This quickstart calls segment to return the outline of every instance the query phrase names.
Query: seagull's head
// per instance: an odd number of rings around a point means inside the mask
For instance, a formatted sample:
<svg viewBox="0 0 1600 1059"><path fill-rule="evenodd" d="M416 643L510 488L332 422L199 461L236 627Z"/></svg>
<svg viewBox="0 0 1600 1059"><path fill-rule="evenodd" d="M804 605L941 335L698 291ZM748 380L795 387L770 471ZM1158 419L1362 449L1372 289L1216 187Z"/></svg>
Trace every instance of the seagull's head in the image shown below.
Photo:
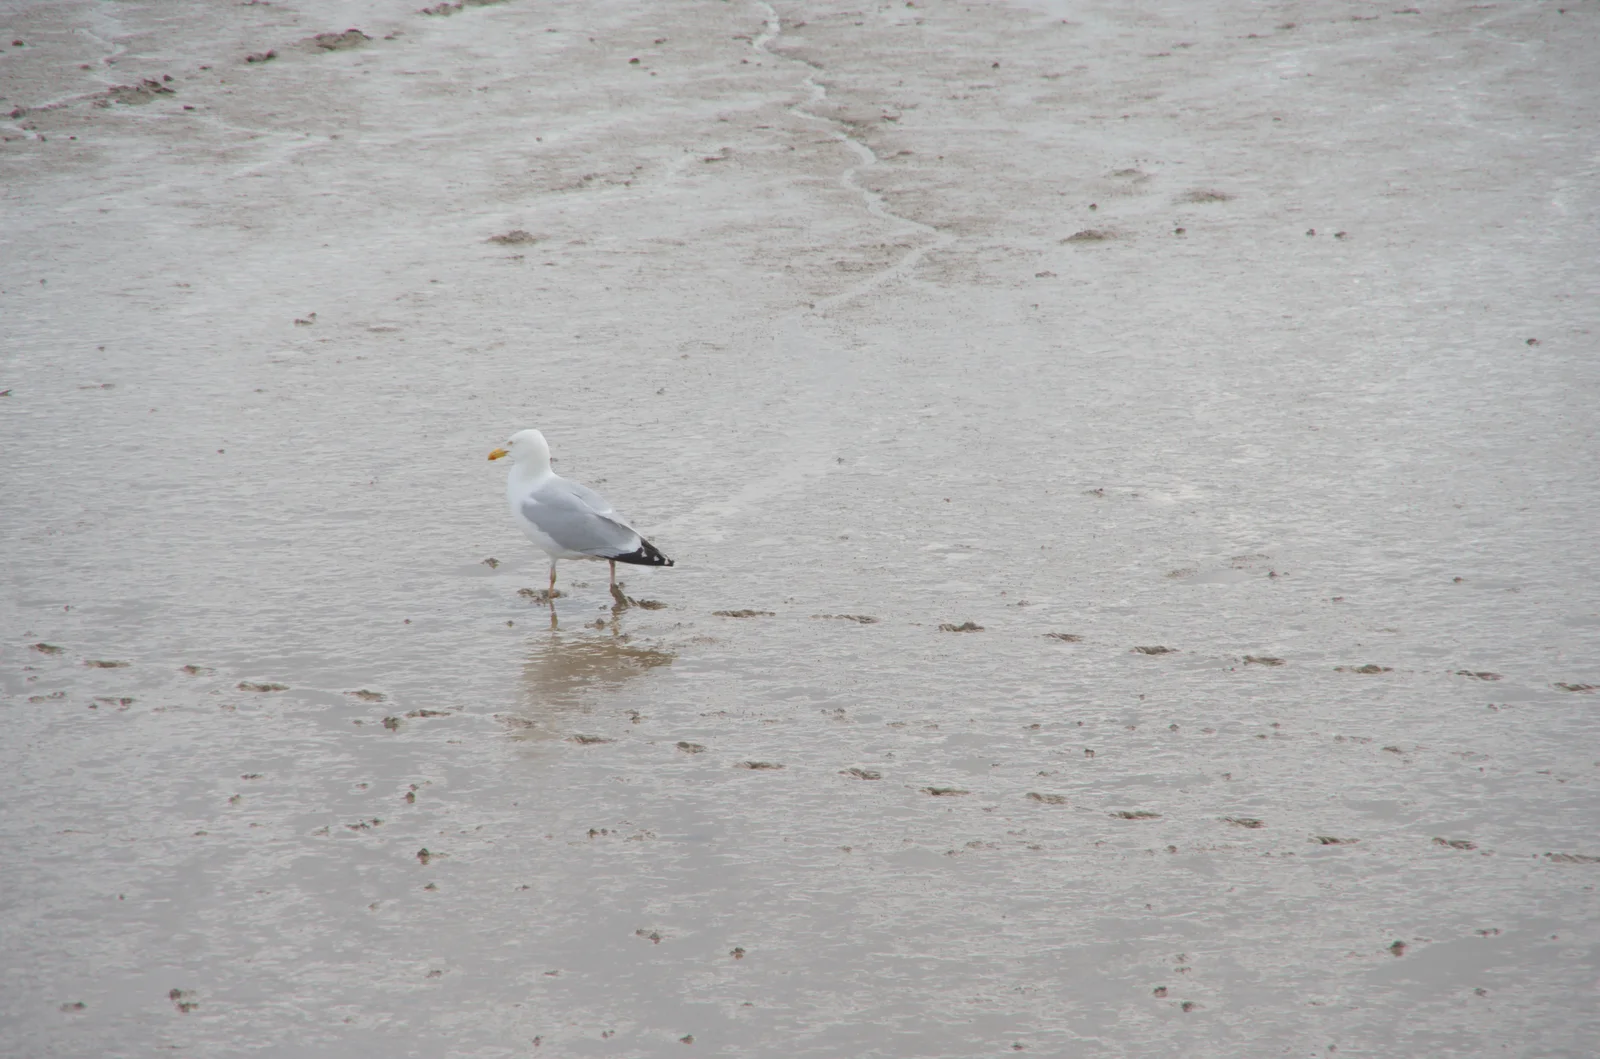
<svg viewBox="0 0 1600 1059"><path fill-rule="evenodd" d="M548 466L550 461L550 451L547 443L541 432L535 429L526 429L513 434L503 446L488 453L488 459L492 461L508 456L518 465Z"/></svg>

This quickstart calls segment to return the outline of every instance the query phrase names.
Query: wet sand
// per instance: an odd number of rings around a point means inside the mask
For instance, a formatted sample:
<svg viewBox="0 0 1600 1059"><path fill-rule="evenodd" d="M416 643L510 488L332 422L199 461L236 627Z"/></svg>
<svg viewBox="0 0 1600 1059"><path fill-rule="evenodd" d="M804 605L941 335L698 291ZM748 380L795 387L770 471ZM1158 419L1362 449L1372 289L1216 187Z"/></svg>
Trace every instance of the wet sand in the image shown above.
<svg viewBox="0 0 1600 1059"><path fill-rule="evenodd" d="M1599 974L1600 485L1594 4L1074 4L442 4L100 4L13 4L0 69L0 490L0 688L5 718L0 1053L33 1056L946 1056L1589 1055ZM678 566L623 573L636 607L615 605L601 566L564 565L553 627L543 560L508 522L490 449L526 425L548 434L562 473L602 489Z"/></svg>

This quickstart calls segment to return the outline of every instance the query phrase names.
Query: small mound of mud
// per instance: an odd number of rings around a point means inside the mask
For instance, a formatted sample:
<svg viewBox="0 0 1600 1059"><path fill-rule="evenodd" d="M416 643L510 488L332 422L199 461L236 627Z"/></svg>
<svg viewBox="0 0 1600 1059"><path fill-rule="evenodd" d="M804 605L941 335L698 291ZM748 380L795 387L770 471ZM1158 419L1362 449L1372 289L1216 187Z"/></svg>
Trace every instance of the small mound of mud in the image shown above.
<svg viewBox="0 0 1600 1059"><path fill-rule="evenodd" d="M321 50L330 51L347 50L361 46L373 39L355 27L340 33L321 33L303 42Z"/></svg>
<svg viewBox="0 0 1600 1059"><path fill-rule="evenodd" d="M561 598L564 594L559 590L523 588L517 591L518 595L537 603L548 603L557 598Z"/></svg>
<svg viewBox="0 0 1600 1059"><path fill-rule="evenodd" d="M770 611L749 609L741 609L739 610L723 610L713 611L714 615L735 618L745 618L763 616L775 616L775 613Z"/></svg>
<svg viewBox="0 0 1600 1059"><path fill-rule="evenodd" d="M921 788L922 791L936 797L949 796L964 796L970 794L970 790L954 787L930 787Z"/></svg>
<svg viewBox="0 0 1600 1059"><path fill-rule="evenodd" d="M615 740L600 736L594 735L576 734L569 737L567 741L580 745L594 745L614 742Z"/></svg>
<svg viewBox="0 0 1600 1059"><path fill-rule="evenodd" d="M948 623L943 623L938 626L940 631L949 632L961 632L984 631L984 627L980 626L973 622L968 621L960 624Z"/></svg>
<svg viewBox="0 0 1600 1059"><path fill-rule="evenodd" d="M1280 666L1284 664L1284 659L1270 656L1256 656L1246 655L1243 659L1245 663L1267 666Z"/></svg>
<svg viewBox="0 0 1600 1059"><path fill-rule="evenodd" d="M764 761L745 761L737 763L735 767L750 770L780 770L785 768L784 764Z"/></svg>
<svg viewBox="0 0 1600 1059"><path fill-rule="evenodd" d="M1069 643L1076 643L1084 641L1081 635L1060 632L1050 632L1043 634L1045 638L1050 638Z"/></svg>
<svg viewBox="0 0 1600 1059"><path fill-rule="evenodd" d="M488 237L487 242L499 245L524 245L537 243L537 237L523 229L515 229L508 232Z"/></svg>
<svg viewBox="0 0 1600 1059"><path fill-rule="evenodd" d="M244 61L251 64L268 62L277 58L277 52L271 48L263 52L252 53L246 56Z"/></svg>
<svg viewBox="0 0 1600 1059"><path fill-rule="evenodd" d="M214 672L213 668L191 664L180 667L180 671L192 676L208 674Z"/></svg>
<svg viewBox="0 0 1600 1059"><path fill-rule="evenodd" d="M872 616L847 614L819 614L811 616L815 619L822 619L843 620L863 624L871 624L878 623L880 619Z"/></svg>
<svg viewBox="0 0 1600 1059"><path fill-rule="evenodd" d="M649 610L654 610L665 609L668 605L664 602L656 600L644 599L638 599L631 597L625 597L628 606Z"/></svg>
<svg viewBox="0 0 1600 1059"><path fill-rule="evenodd" d="M1142 810L1122 810L1110 813L1109 815L1114 818L1130 820L1143 820L1160 818L1161 814L1152 811Z"/></svg>
<svg viewBox="0 0 1600 1059"><path fill-rule="evenodd" d="M1392 667L1381 666L1371 663L1355 667L1345 666L1335 667L1336 671L1343 672L1350 672L1360 674L1377 674L1381 673L1392 672Z"/></svg>
<svg viewBox="0 0 1600 1059"><path fill-rule="evenodd" d="M1178 649L1174 649L1161 645L1153 645L1149 646L1136 646L1131 649L1130 653L1138 653L1152 656L1161 655L1169 653L1176 653Z"/></svg>
<svg viewBox="0 0 1600 1059"><path fill-rule="evenodd" d="M1266 826L1263 820L1255 818L1240 818L1228 817L1223 818L1224 822L1237 826L1249 829L1260 829Z"/></svg>
<svg viewBox="0 0 1600 1059"><path fill-rule="evenodd" d="M1359 839L1321 835L1313 836L1313 841L1323 845L1351 845L1359 843Z"/></svg>
<svg viewBox="0 0 1600 1059"><path fill-rule="evenodd" d="M1431 842L1435 845L1458 850L1473 850L1477 848L1476 843L1465 839L1447 839L1440 837L1434 837Z"/></svg>
<svg viewBox="0 0 1600 1059"><path fill-rule="evenodd" d="M1457 670L1454 675L1460 675L1475 679L1492 682L1503 679L1501 674L1485 671L1477 671Z"/></svg>
<svg viewBox="0 0 1600 1059"><path fill-rule="evenodd" d="M1594 856L1578 854L1547 852L1543 856L1552 862L1561 863L1600 863L1600 856Z"/></svg>
<svg viewBox="0 0 1600 1059"><path fill-rule="evenodd" d="M704 745L687 741L677 741L676 748L684 752L691 754L697 754L702 753L707 749Z"/></svg>
<svg viewBox="0 0 1600 1059"><path fill-rule="evenodd" d="M1600 690L1600 686L1584 683L1569 683L1557 682L1552 685L1558 689L1570 692L1584 693L1588 693Z"/></svg>
<svg viewBox="0 0 1600 1059"><path fill-rule="evenodd" d="M423 708L407 712L405 716L408 718L425 718L450 716L452 711Z"/></svg>
<svg viewBox="0 0 1600 1059"><path fill-rule="evenodd" d="M1084 229L1062 240L1062 244L1081 243L1094 243L1112 240L1116 237L1109 231L1098 229Z"/></svg>
<svg viewBox="0 0 1600 1059"><path fill-rule="evenodd" d="M96 105L104 107L115 104L136 105L146 104L164 95L174 95L174 91L161 81L145 78L136 85L116 86L106 91Z"/></svg>
<svg viewBox="0 0 1600 1059"><path fill-rule="evenodd" d="M1057 805L1064 805L1068 803L1066 796L1058 794L1049 794L1037 792L1030 792L1025 796L1030 800L1044 804Z"/></svg>
<svg viewBox="0 0 1600 1059"><path fill-rule="evenodd" d="M386 701L386 694L365 689L344 692L345 694L367 702L381 702Z"/></svg>
<svg viewBox="0 0 1600 1059"><path fill-rule="evenodd" d="M1183 196L1181 201L1192 203L1209 203L1230 201L1235 197L1231 194L1223 191L1206 189L1202 189L1189 192Z"/></svg>
<svg viewBox="0 0 1600 1059"><path fill-rule="evenodd" d="M108 669L115 668L123 668L132 665L129 662L117 660L87 660L82 664L87 667Z"/></svg>
<svg viewBox="0 0 1600 1059"><path fill-rule="evenodd" d="M30 649L43 654L50 655L57 655L63 653L64 648L57 646L42 642L38 642L30 645Z"/></svg>
<svg viewBox="0 0 1600 1059"><path fill-rule="evenodd" d="M480 7L491 6L506 2L506 0L460 0L460 2L448 2L448 0L442 0L438 3L418 10L418 14L428 16L447 17L460 12L467 7Z"/></svg>
<svg viewBox="0 0 1600 1059"><path fill-rule="evenodd" d="M880 771L852 767L844 770L840 770L839 774L852 777L863 780L878 780L882 778Z"/></svg>
<svg viewBox="0 0 1600 1059"><path fill-rule="evenodd" d="M238 690L257 692L276 692L290 689L287 685L271 682L255 682L241 681L236 686Z"/></svg>

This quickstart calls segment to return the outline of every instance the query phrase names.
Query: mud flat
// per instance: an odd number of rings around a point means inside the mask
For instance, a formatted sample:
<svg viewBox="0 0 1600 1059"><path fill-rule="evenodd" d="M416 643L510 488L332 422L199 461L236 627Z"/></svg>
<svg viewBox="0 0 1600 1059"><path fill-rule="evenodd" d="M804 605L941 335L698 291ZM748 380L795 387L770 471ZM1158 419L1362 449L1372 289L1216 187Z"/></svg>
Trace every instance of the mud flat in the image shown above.
<svg viewBox="0 0 1600 1059"><path fill-rule="evenodd" d="M1600 1032L1596 1008L1600 697L1600 359L1597 355L1594 4L1077 4L405 3L105 4L13 3L0 65L0 491L0 672L7 884L0 892L0 1051L8 1055L902 1056L1587 1055ZM630 572L614 598L603 567L566 570L551 600L542 561L507 523L490 448L524 425L547 432L568 474L611 495L678 566Z"/></svg>

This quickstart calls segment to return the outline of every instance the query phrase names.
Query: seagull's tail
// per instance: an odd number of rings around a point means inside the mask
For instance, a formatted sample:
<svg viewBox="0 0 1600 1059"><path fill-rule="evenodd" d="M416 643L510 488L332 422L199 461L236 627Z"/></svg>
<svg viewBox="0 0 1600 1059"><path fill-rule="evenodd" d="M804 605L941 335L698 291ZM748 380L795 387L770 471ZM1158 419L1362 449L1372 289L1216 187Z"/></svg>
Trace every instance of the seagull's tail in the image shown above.
<svg viewBox="0 0 1600 1059"><path fill-rule="evenodd" d="M663 554L652 544L641 537L639 548L632 552L606 557L616 562L640 565L665 566L671 566L675 565L674 561Z"/></svg>

